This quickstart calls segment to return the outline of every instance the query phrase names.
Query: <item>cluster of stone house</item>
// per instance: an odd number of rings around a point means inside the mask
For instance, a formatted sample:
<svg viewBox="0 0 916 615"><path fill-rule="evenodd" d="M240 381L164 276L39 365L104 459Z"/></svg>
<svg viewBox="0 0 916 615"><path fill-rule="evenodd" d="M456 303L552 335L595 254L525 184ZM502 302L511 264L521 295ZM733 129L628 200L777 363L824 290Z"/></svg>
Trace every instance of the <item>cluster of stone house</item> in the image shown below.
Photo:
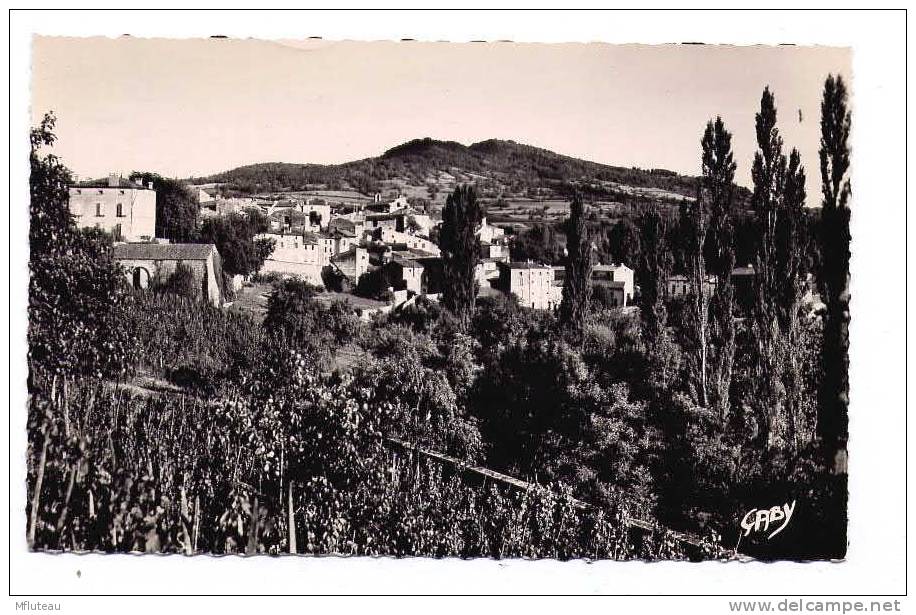
<svg viewBox="0 0 916 615"><path fill-rule="evenodd" d="M269 230L255 237L273 240L275 247L261 271L302 278L316 285L323 285L324 273L330 269L356 285L363 274L382 268L396 301L405 302L420 294L435 297L443 291L443 264L439 247L433 239L436 222L428 213L415 209L403 196L384 202L378 194L372 203L359 207L337 208L320 199L216 198L201 187L194 187L203 216L223 216L257 210L267 217ZM111 233L117 239L113 258L123 266L129 282L137 288L147 288L157 280L164 280L183 264L190 269L204 297L215 305L222 305L224 293L220 256L213 244L173 244L155 237L156 215L156 194L152 186L128 181L113 175L105 183L74 185L70 190L70 208L79 226L99 228ZM497 290L514 296L520 305L534 309L555 310L562 300L564 268L529 262L511 262L505 229L491 224L484 217L477 231L480 252L474 276L482 291ZM628 306L635 300L634 271L623 264L595 265L591 283L606 288L613 306ZM666 287L671 296L688 292L687 280L672 275Z"/></svg>
<svg viewBox="0 0 916 615"><path fill-rule="evenodd" d="M111 234L114 240L113 259L123 268L128 282L137 289L144 289L157 282L165 282L181 265L190 270L201 297L217 307L223 304L224 291L221 258L214 244L174 244L156 237L156 193L152 184L126 180L112 173L104 182L82 182L69 187L69 210L78 228L99 229Z"/></svg>
<svg viewBox="0 0 916 615"><path fill-rule="evenodd" d="M330 268L356 284L361 276L374 268L390 267L393 274L399 262L412 260L414 270L422 268L413 259L439 256L439 246L429 238L435 224L428 214L413 208L403 196L385 202L377 194L373 202L350 211L331 206L322 200L289 199L275 203L266 211L270 227L269 231L258 236L275 242L275 250L265 262L262 271L299 277L317 285L322 285L323 272ZM420 292L417 279L409 274L401 276L402 267L396 271L394 291L408 288L413 292Z"/></svg>
<svg viewBox="0 0 916 615"><path fill-rule="evenodd" d="M277 246L262 270L301 277L317 285L322 284L322 272L329 267L356 283L363 274L380 269L396 301L406 301L417 295L438 296L443 290L443 264L439 247L432 239L435 223L428 214L415 210L402 195L392 201L382 201L377 195L375 201L354 211L339 212L332 209L307 221L304 214L287 218L282 224L259 236L274 240ZM505 229L491 224L484 218L476 232L480 250L474 275L481 291L495 290L514 295L520 305L533 309L554 310L560 305L563 292L563 268L528 262L511 262ZM592 278L593 284L607 287L613 305L624 306L632 304L635 293L633 270L622 264L596 265ZM297 205L278 204L272 212L296 211L304 213L311 204L301 202Z"/></svg>

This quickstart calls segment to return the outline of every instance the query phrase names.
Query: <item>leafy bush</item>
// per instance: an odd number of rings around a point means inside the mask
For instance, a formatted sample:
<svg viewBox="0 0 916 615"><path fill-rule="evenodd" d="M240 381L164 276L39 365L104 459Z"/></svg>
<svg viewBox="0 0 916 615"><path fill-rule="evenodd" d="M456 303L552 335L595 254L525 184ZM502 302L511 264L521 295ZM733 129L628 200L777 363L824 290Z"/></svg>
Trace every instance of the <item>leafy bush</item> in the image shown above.
<svg viewBox="0 0 916 615"><path fill-rule="evenodd" d="M174 271L167 277L165 281L156 286L157 291L163 293L169 293L188 298L199 298L201 294L200 290L195 282L194 276L189 266L182 263L178 263Z"/></svg>

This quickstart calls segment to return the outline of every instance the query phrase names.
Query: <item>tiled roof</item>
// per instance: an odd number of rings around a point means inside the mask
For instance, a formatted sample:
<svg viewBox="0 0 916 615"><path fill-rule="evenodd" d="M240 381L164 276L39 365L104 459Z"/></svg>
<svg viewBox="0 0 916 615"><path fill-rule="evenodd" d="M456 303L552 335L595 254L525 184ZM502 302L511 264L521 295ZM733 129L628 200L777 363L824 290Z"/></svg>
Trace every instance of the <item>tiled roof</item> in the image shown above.
<svg viewBox="0 0 916 615"><path fill-rule="evenodd" d="M507 265L511 269L549 269L552 268L548 265L544 265L536 263L526 262L512 262Z"/></svg>
<svg viewBox="0 0 916 615"><path fill-rule="evenodd" d="M422 269L423 265L415 261L406 259L398 256L393 256L390 262L397 264L403 268L413 269L417 268Z"/></svg>
<svg viewBox="0 0 916 615"><path fill-rule="evenodd" d="M420 258L436 257L436 254L422 249L406 247L406 244L388 244L389 247L394 255L413 260Z"/></svg>
<svg viewBox="0 0 916 615"><path fill-rule="evenodd" d="M213 244L171 244L149 243L126 243L115 245L113 249L114 260L206 260L216 249Z"/></svg>

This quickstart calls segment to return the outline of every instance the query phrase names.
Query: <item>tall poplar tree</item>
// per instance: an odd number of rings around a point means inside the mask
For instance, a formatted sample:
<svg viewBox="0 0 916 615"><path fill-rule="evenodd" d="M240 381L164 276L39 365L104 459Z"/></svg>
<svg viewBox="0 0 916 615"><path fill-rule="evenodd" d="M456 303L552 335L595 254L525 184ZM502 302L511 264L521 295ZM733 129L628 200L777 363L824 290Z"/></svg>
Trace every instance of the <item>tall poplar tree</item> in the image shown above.
<svg viewBox="0 0 916 615"><path fill-rule="evenodd" d="M687 300L687 332L690 339L691 369L691 384L697 403L706 408L709 404L708 386L709 316L710 291L707 281L707 271L704 251L709 223L708 206L702 187L699 187L695 201L686 203L682 211L681 227L684 234L685 248L685 264L691 290Z"/></svg>
<svg viewBox="0 0 916 615"><path fill-rule="evenodd" d="M780 347L780 334L777 303L779 292L779 285L776 248L776 236L781 212L787 165L786 157L783 151L783 142L776 125L777 116L774 97L767 86L763 91L760 110L756 115L756 132L758 147L752 166L753 193L752 204L757 216L758 236L755 264L755 298L753 332L756 345L757 357L755 374L757 413L762 423L762 434L770 447L777 444L784 434L784 388L782 382L782 365Z"/></svg>
<svg viewBox="0 0 916 615"><path fill-rule="evenodd" d="M753 204L757 214L759 237L755 268L756 288L754 335L757 345L757 399L768 446L801 446L801 435L808 431L804 420L800 353L800 333L799 314L806 284L807 266L807 250L804 211L806 177L798 151L793 149L788 157L782 151L783 142L776 126L776 108L773 96L767 87L761 99L761 111L757 115L758 151L755 156L752 174L754 183Z"/></svg>
<svg viewBox="0 0 916 615"><path fill-rule="evenodd" d="M640 303L641 333L646 350L648 387L658 392L667 388L674 376L674 371L670 361L672 342L667 330L667 312L664 301L665 297L665 286L673 264L673 260L668 242L668 222L656 209L649 209L639 218L640 254L639 263L636 272L641 294Z"/></svg>
<svg viewBox="0 0 916 615"><path fill-rule="evenodd" d="M804 444L802 439L809 431L804 410L800 354L801 348L800 312L807 283L807 238L804 214L806 175L797 150L793 148L790 154L785 179L782 202L782 215L777 228L776 249L777 281L779 290L776 304L782 339L784 355L784 383L786 399L787 439L789 444L797 448Z"/></svg>
<svg viewBox="0 0 916 615"><path fill-rule="evenodd" d="M729 396L733 370L735 350L734 291L731 274L735 264L733 227L731 222L736 166L731 145L732 134L726 129L720 116L713 122L708 122L702 140L702 188L709 205L710 218L707 245L707 270L718 279L710 301L709 336L711 349L709 360L710 368L709 385L711 402L718 411L723 422L727 419L730 407Z"/></svg>
<svg viewBox="0 0 916 615"><path fill-rule="evenodd" d="M559 312L560 321L572 332L581 332L591 297L591 277L593 266L593 249L586 220L586 207L577 193L570 204L570 216L567 222L567 255L563 296Z"/></svg>
<svg viewBox="0 0 916 615"><path fill-rule="evenodd" d="M462 327L466 328L470 321L474 309L476 294L475 270L479 256L479 243L476 232L482 220L483 212L478 200L473 186L458 186L447 198L442 214L443 220L440 236L440 246L443 263L444 286L443 291L443 303L457 318Z"/></svg>
<svg viewBox="0 0 916 615"><path fill-rule="evenodd" d="M822 297L827 308L824 329L823 363L824 371L818 407L817 432L824 443L835 472L839 469L835 454L846 445L848 425L848 353L850 230L849 198L852 190L847 176L850 160L848 140L851 124L851 114L848 107L846 86L841 76L829 75L824 85L821 107L821 135L819 155L823 197L821 215L823 251L819 280Z"/></svg>

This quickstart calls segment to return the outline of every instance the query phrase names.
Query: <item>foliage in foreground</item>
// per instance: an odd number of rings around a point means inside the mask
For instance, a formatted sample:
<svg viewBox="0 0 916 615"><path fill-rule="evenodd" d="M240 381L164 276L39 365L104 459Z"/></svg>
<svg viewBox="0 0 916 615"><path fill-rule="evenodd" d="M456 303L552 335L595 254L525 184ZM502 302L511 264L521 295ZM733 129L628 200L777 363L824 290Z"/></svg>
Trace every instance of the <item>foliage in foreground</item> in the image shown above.
<svg viewBox="0 0 916 615"><path fill-rule="evenodd" d="M141 397L101 381L79 379L65 394L47 379L37 377L30 403L29 539L33 549L119 552L214 553L291 553L417 556L595 558L680 558L688 555L681 543L661 529L635 535L624 522L625 507L581 511L566 487L513 493L500 486L473 484L442 466L387 446L382 435L397 414L389 404L369 405L364 391L349 382L319 377L299 354L288 354L287 380L253 382L235 399L213 404L179 395ZM714 555L714 544L705 552L691 551L693 558Z"/></svg>

